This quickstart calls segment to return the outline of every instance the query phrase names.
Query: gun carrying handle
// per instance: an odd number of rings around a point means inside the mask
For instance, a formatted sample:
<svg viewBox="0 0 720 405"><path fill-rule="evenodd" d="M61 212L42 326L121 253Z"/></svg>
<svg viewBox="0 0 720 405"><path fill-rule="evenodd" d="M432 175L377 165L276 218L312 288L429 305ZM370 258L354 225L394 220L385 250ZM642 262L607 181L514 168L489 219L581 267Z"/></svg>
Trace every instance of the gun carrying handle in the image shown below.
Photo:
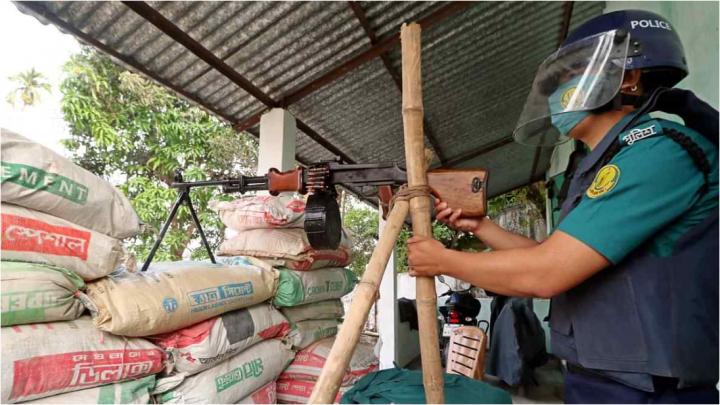
<svg viewBox="0 0 720 405"><path fill-rule="evenodd" d="M298 192L304 195L305 189L303 182L303 169L301 168L281 172L274 168L271 168L268 172L267 176L268 182L268 190L271 195L275 196L282 192Z"/></svg>

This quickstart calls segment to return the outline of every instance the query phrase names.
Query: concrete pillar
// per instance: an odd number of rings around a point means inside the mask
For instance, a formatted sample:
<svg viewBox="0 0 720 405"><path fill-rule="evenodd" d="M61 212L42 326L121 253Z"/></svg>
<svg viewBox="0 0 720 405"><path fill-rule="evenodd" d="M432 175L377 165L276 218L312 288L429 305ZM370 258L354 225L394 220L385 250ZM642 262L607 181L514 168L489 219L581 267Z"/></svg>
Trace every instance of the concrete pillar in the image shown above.
<svg viewBox="0 0 720 405"><path fill-rule="evenodd" d="M295 118L286 110L278 108L274 108L261 116L260 123L260 140L258 162L258 175L266 174L270 168L275 168L281 171L292 169L296 166L295 160L296 140L296 135L297 131Z"/></svg>
<svg viewBox="0 0 720 405"><path fill-rule="evenodd" d="M382 279L379 290L380 298L377 303L377 319L378 331L382 344L379 355L380 369L394 368L394 363L396 359L396 333L398 318L398 313L396 294L395 252L390 257ZM382 234L385 224L379 209L379 233Z"/></svg>

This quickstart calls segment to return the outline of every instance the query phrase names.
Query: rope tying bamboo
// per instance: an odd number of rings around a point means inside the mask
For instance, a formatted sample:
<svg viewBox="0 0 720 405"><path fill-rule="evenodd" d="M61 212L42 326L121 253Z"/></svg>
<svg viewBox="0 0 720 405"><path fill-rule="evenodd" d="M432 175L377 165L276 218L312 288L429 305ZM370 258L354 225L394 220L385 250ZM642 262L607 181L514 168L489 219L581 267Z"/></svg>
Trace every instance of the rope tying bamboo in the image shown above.
<svg viewBox="0 0 720 405"><path fill-rule="evenodd" d="M389 211L391 211L396 201L409 201L413 198L418 197L429 197L433 195L432 190L429 186L425 185L409 186L405 184L400 187L391 200L389 204Z"/></svg>

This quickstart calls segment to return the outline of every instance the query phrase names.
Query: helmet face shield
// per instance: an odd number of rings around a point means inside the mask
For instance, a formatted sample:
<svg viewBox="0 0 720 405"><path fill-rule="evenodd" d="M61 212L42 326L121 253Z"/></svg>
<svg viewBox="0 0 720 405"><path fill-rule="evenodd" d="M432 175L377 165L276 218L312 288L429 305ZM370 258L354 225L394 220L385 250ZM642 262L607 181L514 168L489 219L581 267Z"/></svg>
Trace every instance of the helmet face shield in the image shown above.
<svg viewBox="0 0 720 405"><path fill-rule="evenodd" d="M513 135L518 143L536 146L553 146L568 140L567 133L590 111L606 105L618 94L623 78L629 41L629 36L624 31L612 30L579 40L561 48L543 62L538 70L529 95Z"/></svg>

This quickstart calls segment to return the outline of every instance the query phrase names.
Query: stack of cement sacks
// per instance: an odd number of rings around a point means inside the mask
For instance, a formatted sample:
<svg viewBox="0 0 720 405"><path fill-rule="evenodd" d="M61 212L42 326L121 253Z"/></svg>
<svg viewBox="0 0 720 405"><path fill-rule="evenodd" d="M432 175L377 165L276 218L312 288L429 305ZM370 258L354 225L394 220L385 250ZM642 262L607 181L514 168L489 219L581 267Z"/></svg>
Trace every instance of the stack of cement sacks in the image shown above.
<svg viewBox="0 0 720 405"><path fill-rule="evenodd" d="M208 262L181 262L153 264L143 278L133 278L131 292L125 292L123 298L109 296L103 307L112 313L113 321L106 325L149 335L149 339L165 350L173 365L173 370L159 379L153 393L159 403L263 403L274 400L275 392L274 381L294 357L294 353L284 340L289 330L287 319L269 303L277 286L278 272L260 262L254 263L249 259L232 265L213 264ZM125 328L121 325L128 316L128 312L146 325ZM124 302L122 311L116 311L109 305L113 302ZM97 293L112 295L111 288ZM124 286L125 280L114 280L120 286ZM142 302L156 303L146 305Z"/></svg>
<svg viewBox="0 0 720 405"><path fill-rule="evenodd" d="M304 201L290 196L252 196L229 202L217 202L211 207L219 213L221 220L237 235L224 241L219 248L218 257L219 262L231 264L248 256L261 260L279 269L280 275L278 287L272 303L287 313L285 308L300 307L290 321L291 330L288 339L297 351L322 338L335 335L343 313L340 298L354 289L357 280L352 271L343 267L350 263L351 241L344 232L340 246L333 250L317 250L311 247L303 228L305 206Z"/></svg>
<svg viewBox="0 0 720 405"><path fill-rule="evenodd" d="M289 321L290 331L286 339L293 349L302 351L322 339L336 335L344 312L340 298L352 291L358 279L345 267L350 263L351 241L344 230L340 246L333 250L317 250L311 247L303 229L305 205L302 200L288 196L256 196L243 198L230 202L217 202L210 206L219 214L221 219L236 235L221 243L217 257L219 262L233 264L251 257L265 262L279 270L278 288L272 301L282 312ZM282 402L281 381L285 387L288 380L278 381L277 401Z"/></svg>
<svg viewBox="0 0 720 405"><path fill-rule="evenodd" d="M0 271L2 295L2 346L0 403L11 403L31 401L60 403L147 402L157 374L167 366L164 351L148 340L118 336L97 330L89 316L83 316L85 309L80 298L90 282L103 277L126 266L133 271L132 261L126 260L121 239L137 235L140 221L127 199L107 182L42 146L12 132L3 130L0 139L2 174L1 206L2 226L2 267Z"/></svg>
<svg viewBox="0 0 720 405"><path fill-rule="evenodd" d="M290 365L280 376L277 382L277 403L302 404L307 403L314 387L320 375L326 360L335 341L335 337L330 337L318 341L298 352ZM335 399L336 404L345 392L349 390L359 379L377 369L379 362L373 351L373 345L366 342L361 341L356 347L348 367L343 375L338 393Z"/></svg>

